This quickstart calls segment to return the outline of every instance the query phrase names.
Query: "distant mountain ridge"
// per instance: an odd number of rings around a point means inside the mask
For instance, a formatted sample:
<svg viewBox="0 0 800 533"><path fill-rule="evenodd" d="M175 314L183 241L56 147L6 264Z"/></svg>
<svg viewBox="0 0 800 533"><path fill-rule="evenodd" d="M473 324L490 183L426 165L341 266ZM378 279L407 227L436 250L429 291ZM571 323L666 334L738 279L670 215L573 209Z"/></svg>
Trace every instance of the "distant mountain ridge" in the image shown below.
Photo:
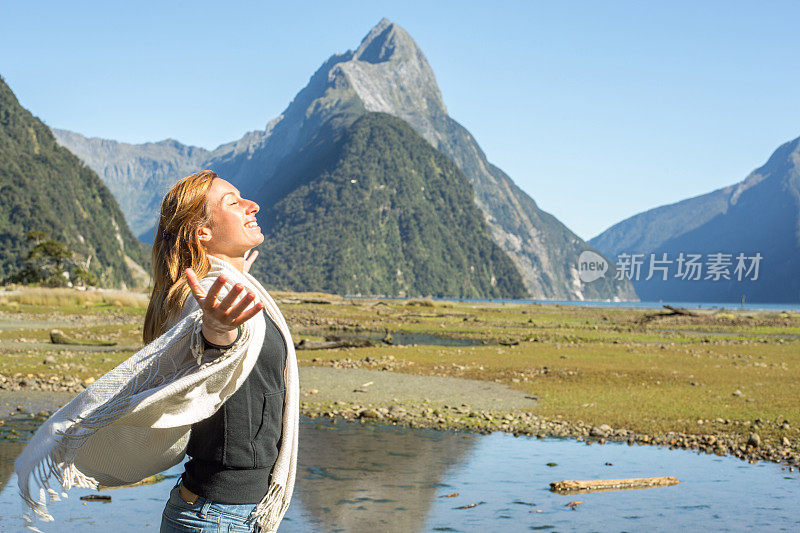
<svg viewBox="0 0 800 533"><path fill-rule="evenodd" d="M66 147L96 172L113 193L119 204L132 231L141 238L142 234L152 229L164 195L177 179L201 168L211 152L201 148L186 146L174 140L134 145L97 138L87 138L68 130L52 129L59 144ZM152 236L141 240L152 242Z"/></svg>
<svg viewBox="0 0 800 533"><path fill-rule="evenodd" d="M148 249L132 235L113 195L99 177L68 150L59 145L48 127L22 107L5 81L0 76L0 279L17 272L26 256L29 245L25 237L30 230L42 232L62 242L79 255L102 285L122 287L146 284L148 275L144 267L149 263Z"/></svg>
<svg viewBox="0 0 800 533"><path fill-rule="evenodd" d="M448 115L432 70L422 52L405 30L383 18L367 35L356 50L331 56L315 73L280 116L270 122L263 132L251 132L238 141L218 147L198 166L214 169L262 204L271 201L275 189L270 183L286 160L320 137L319 133L349 126L367 112L384 112L402 119L434 147L452 159L468 178L474 190L474 201L482 211L493 240L511 257L532 297L555 299L637 299L630 283L606 277L590 283L581 282L576 261L582 251L593 249L554 217L544 211L501 170L488 162L484 153L469 132ZM123 157L119 162L107 157L86 159L87 164L99 170L111 167L131 166L126 161L142 157L153 165L152 176L163 175L161 159L147 155L143 149L141 154ZM73 138L65 134L58 137L69 148L74 142Z"/></svg>
<svg viewBox="0 0 800 533"><path fill-rule="evenodd" d="M800 302L800 170L800 137L780 146L765 163L740 182L703 195L646 211L622 221L590 240L591 244L615 259L620 252L668 254L667 258L677 258L680 252L708 254L723 253L732 255L731 275L739 253L749 258L759 254L763 257L759 264L759 279L684 280L680 279L640 281L633 283L640 298L651 300L664 299L694 301L739 302L744 295L746 302Z"/></svg>

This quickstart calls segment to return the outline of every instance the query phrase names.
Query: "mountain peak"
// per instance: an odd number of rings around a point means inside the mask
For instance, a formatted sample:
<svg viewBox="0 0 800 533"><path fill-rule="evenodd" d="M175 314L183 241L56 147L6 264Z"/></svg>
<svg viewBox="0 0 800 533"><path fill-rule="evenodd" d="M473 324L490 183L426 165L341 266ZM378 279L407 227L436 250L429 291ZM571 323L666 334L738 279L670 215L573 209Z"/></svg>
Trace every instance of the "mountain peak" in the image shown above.
<svg viewBox="0 0 800 533"><path fill-rule="evenodd" d="M421 52L413 39L404 29L384 17L370 31L363 39L354 55L357 60L373 63L381 63L396 58L410 59L421 56Z"/></svg>

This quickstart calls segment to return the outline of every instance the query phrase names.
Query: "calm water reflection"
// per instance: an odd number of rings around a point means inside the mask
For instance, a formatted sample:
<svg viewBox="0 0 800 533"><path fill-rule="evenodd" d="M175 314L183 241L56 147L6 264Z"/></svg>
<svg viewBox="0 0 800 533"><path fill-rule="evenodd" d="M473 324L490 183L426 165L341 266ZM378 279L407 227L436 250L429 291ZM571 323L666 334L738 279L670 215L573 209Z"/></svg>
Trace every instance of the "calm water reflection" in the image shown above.
<svg viewBox="0 0 800 533"><path fill-rule="evenodd" d="M280 532L322 531L385 532L448 531L664 531L710 529L717 531L799 531L800 525L796 502L800 501L800 476L770 463L748 464L733 458L616 443L590 446L571 440L551 439L539 440L496 433L488 436L302 419L299 464L295 497ZM43 532L80 531L98 532L157 531L164 503L183 465L178 465L165 473L172 477L161 484L103 492L112 496L112 503L83 503L78 498L93 491L73 489L68 499L50 506L57 522L40 526ZM637 477L675 475L682 482L672 487L563 496L548 491L551 480ZM19 531L22 506L16 493L16 477L8 472L21 444L0 444L0 475L5 482L0 498L0 531ZM583 500L575 512L563 505L572 500ZM442 497L457 491L457 497Z"/></svg>
<svg viewBox="0 0 800 533"><path fill-rule="evenodd" d="M301 468L298 472L299 498L302 509L300 522L320 531L421 531L425 524L428 512L442 482L460 464L466 461L479 436L471 434L431 431L423 431L347 423L324 423L314 424L314 429L301 436L309 436L301 446ZM287 531L309 530L292 525Z"/></svg>
<svg viewBox="0 0 800 533"><path fill-rule="evenodd" d="M14 466L14 461L24 448L24 443L14 442L8 442L4 443L0 443L0 490L4 491L9 482L9 481L13 474ZM14 477L14 488L16 488L16 477Z"/></svg>

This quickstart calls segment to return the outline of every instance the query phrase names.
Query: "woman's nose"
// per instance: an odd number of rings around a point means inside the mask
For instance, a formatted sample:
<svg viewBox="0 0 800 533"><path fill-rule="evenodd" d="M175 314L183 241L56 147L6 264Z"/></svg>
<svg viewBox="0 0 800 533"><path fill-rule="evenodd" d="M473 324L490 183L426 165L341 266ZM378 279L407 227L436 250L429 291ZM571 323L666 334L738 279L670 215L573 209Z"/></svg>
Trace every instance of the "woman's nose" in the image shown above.
<svg viewBox="0 0 800 533"><path fill-rule="evenodd" d="M258 204L255 202L253 202L251 201L252 206L251 204L250 211L254 214L258 212L260 208Z"/></svg>

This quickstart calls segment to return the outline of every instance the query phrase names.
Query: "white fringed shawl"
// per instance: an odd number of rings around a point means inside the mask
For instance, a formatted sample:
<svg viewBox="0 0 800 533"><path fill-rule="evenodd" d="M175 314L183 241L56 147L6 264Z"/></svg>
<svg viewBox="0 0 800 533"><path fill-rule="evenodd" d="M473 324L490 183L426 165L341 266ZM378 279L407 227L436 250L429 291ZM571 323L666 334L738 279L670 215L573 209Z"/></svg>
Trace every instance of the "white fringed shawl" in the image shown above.
<svg viewBox="0 0 800 533"><path fill-rule="evenodd" d="M202 312L190 293L179 319L169 330L93 383L40 426L15 463L21 497L31 507L25 517L29 524L33 522L31 510L45 521L53 520L46 507L46 496L57 502L60 496L52 487L54 477L65 492L73 486L91 488L120 486L134 483L170 468L183 460L192 424L211 416L243 383L258 359L265 333L266 321L261 313L244 323L239 340L215 360L204 360L200 332ZM275 532L289 505L294 485L298 451L299 387L297 364L292 338L283 316L272 298L257 280L248 273L242 273L226 261L210 256L213 270L199 282L206 292L217 277L224 273L228 281L220 294L220 300L238 282L254 293L283 334L287 353L285 372L286 391L283 418L283 430L278 458L273 470L268 492L256 508L257 522L265 532Z"/></svg>

